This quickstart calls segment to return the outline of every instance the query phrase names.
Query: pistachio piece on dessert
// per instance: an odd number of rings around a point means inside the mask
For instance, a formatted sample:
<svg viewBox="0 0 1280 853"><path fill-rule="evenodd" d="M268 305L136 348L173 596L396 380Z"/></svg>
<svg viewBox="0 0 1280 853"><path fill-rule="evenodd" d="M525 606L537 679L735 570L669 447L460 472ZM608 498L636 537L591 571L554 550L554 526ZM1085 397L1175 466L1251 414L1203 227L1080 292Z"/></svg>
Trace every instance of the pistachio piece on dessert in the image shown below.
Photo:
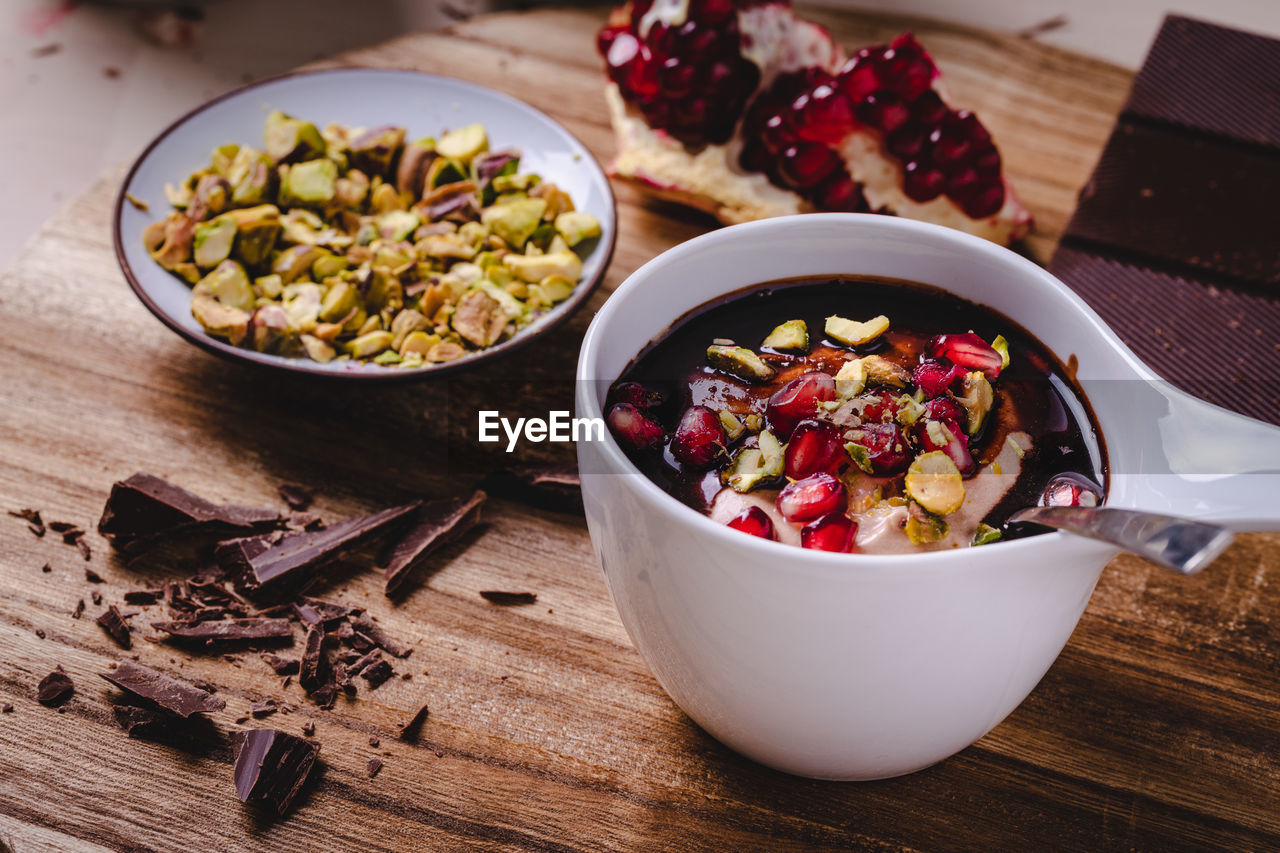
<svg viewBox="0 0 1280 853"><path fill-rule="evenodd" d="M1007 369L1010 364L1009 344L1003 335L999 335L992 341L991 346L1001 356L1001 370Z"/></svg>
<svg viewBox="0 0 1280 853"><path fill-rule="evenodd" d="M867 380L867 375L863 358L854 358L844 362L834 377L836 393L841 400L846 400L858 396L864 390Z"/></svg>
<svg viewBox="0 0 1280 853"><path fill-rule="evenodd" d="M945 519L929 512L916 502L909 502L907 512L907 520L903 530L913 545L924 545L939 541L946 537L949 531L949 525Z"/></svg>
<svg viewBox="0 0 1280 853"><path fill-rule="evenodd" d="M999 540L1002 535L1000 530L984 523L980 523L972 538L971 545L976 546L986 544Z"/></svg>
<svg viewBox="0 0 1280 853"><path fill-rule="evenodd" d="M758 354L744 347L714 344L706 350L707 360L711 367L753 383L762 383L771 379L776 372L763 361Z"/></svg>
<svg viewBox="0 0 1280 853"><path fill-rule="evenodd" d="M944 451L931 451L918 455L908 468L905 480L905 489L908 496L926 510L936 515L945 516L958 510L964 502L966 491L959 468Z"/></svg>
<svg viewBox="0 0 1280 853"><path fill-rule="evenodd" d="M770 430L759 432L757 447L741 449L731 463L721 474L722 481L737 492L746 493L758 488L776 484L783 476L785 465L785 458L783 446Z"/></svg>
<svg viewBox="0 0 1280 853"><path fill-rule="evenodd" d="M994 395L992 386L982 371L970 371L964 376L961 386L963 393L956 398L967 413L965 432L971 436L976 435L981 429L994 403Z"/></svg>
<svg viewBox="0 0 1280 853"><path fill-rule="evenodd" d="M864 322L855 321L835 315L826 318L824 332L830 338L848 346L860 346L870 343L880 337L890 327L890 321L886 316L880 315Z"/></svg>
<svg viewBox="0 0 1280 853"><path fill-rule="evenodd" d="M870 355L861 359L863 369L869 384L885 385L904 389L910 380L910 373L897 363L877 355Z"/></svg>
<svg viewBox="0 0 1280 853"><path fill-rule="evenodd" d="M807 325L804 320L795 319L787 321L775 327L763 341L762 346L779 351L800 352L808 352L810 345L809 335Z"/></svg>
<svg viewBox="0 0 1280 853"><path fill-rule="evenodd" d="M734 441L741 437L746 430L744 423L733 413L723 409L718 412L718 416L721 425L727 437L730 441Z"/></svg>

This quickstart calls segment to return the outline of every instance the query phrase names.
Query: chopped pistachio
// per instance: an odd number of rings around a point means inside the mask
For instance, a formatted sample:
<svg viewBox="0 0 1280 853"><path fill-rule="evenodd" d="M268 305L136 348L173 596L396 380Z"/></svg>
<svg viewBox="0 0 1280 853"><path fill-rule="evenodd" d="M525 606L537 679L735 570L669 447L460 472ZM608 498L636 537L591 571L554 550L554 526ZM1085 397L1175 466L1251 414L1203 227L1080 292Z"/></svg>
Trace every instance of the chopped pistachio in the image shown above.
<svg viewBox="0 0 1280 853"><path fill-rule="evenodd" d="M407 205L404 199L391 184L381 183L372 189L369 200L369 205L373 213L380 214L400 210L407 210Z"/></svg>
<svg viewBox="0 0 1280 853"><path fill-rule="evenodd" d="M309 358L319 363L326 363L333 360L337 354L335 349L327 342L308 334L301 334L300 341L304 351Z"/></svg>
<svg viewBox="0 0 1280 853"><path fill-rule="evenodd" d="M774 376L775 371L770 367L753 351L743 347L714 345L707 348L707 361L714 368L751 382L766 382Z"/></svg>
<svg viewBox="0 0 1280 853"><path fill-rule="evenodd" d="M574 281L563 275L555 274L546 277L539 282L538 286L547 302L552 304L566 300L572 294L576 286Z"/></svg>
<svg viewBox="0 0 1280 853"><path fill-rule="evenodd" d="M250 316L249 311L225 305L208 293L194 293L191 305L192 315L208 334L225 339L235 347L245 340L248 334Z"/></svg>
<svg viewBox="0 0 1280 853"><path fill-rule="evenodd" d="M910 373L901 366L894 362L877 355L868 355L861 360L869 384L883 385L901 388L905 388L910 379Z"/></svg>
<svg viewBox="0 0 1280 853"><path fill-rule="evenodd" d="M992 342L991 346L1000 354L1002 362L1001 366L1001 370L1008 368L1010 364L1009 344L1003 335L998 335Z"/></svg>
<svg viewBox="0 0 1280 853"><path fill-rule="evenodd" d="M347 352L355 358L369 358L381 352L389 347L393 338L390 332L382 330L368 332L359 336L346 345Z"/></svg>
<svg viewBox="0 0 1280 853"><path fill-rule="evenodd" d="M967 415L965 430L970 436L976 435L981 429L994 403L993 388L982 371L971 371L966 374L962 381L962 395L957 397L958 402L965 408Z"/></svg>
<svg viewBox="0 0 1280 853"><path fill-rule="evenodd" d="M351 138L347 145L347 153L352 167L358 169L369 176L390 177L390 167L403 146L405 135L404 127L381 126L366 130Z"/></svg>
<svg viewBox="0 0 1280 853"><path fill-rule="evenodd" d="M507 315L500 302L482 289L477 289L466 294L459 302L451 320L452 327L464 339L478 347L487 347L496 342L501 335L507 323Z"/></svg>
<svg viewBox="0 0 1280 853"><path fill-rule="evenodd" d="M288 335L290 328L288 317L280 306L272 301L258 307L252 313L250 323L250 332L254 349L259 352L270 352Z"/></svg>
<svg viewBox="0 0 1280 853"><path fill-rule="evenodd" d="M925 414L925 407L917 396L903 394L898 397L898 407L895 418L900 425L906 427L912 426Z"/></svg>
<svg viewBox="0 0 1280 853"><path fill-rule="evenodd" d="M534 283L553 275L561 275L576 281L582 276L582 261L573 251L537 256L509 255L503 261L515 276L526 282Z"/></svg>
<svg viewBox="0 0 1280 853"><path fill-rule="evenodd" d="M991 467L992 473L998 476L1003 474L1002 467L998 459L993 461Z"/></svg>
<svg viewBox="0 0 1280 853"><path fill-rule="evenodd" d="M483 211L481 221L509 245L518 249L523 247L541 223L541 219L546 207L546 201L539 199L524 199L495 205Z"/></svg>
<svg viewBox="0 0 1280 853"><path fill-rule="evenodd" d="M495 191L500 194L525 193L540 182L540 177L532 173L499 175L493 177L492 184Z"/></svg>
<svg viewBox="0 0 1280 853"><path fill-rule="evenodd" d="M192 205L197 206L207 214L217 215L225 210L228 204L230 193L230 187L228 183L222 176L214 174L206 174L201 177L197 183L193 196Z"/></svg>
<svg viewBox="0 0 1280 853"><path fill-rule="evenodd" d="M855 321L835 315L826 318L824 330L827 336L847 346L859 346L867 344L875 340L888 330L890 323L887 317L880 315L864 322Z"/></svg>
<svg viewBox="0 0 1280 853"><path fill-rule="evenodd" d="M196 284L193 292L208 294L223 305L247 311L253 307L255 295L244 268L234 260L224 260Z"/></svg>
<svg viewBox="0 0 1280 853"><path fill-rule="evenodd" d="M315 330L325 290L319 285L311 282L298 282L284 287L282 294L282 307L290 319L291 326L303 332L310 332Z"/></svg>
<svg viewBox="0 0 1280 853"><path fill-rule="evenodd" d="M124 195L125 199L136 209L142 212L149 212L150 208L149 204L131 193L126 192Z"/></svg>
<svg viewBox="0 0 1280 853"><path fill-rule="evenodd" d="M282 295L284 282L281 276L274 274L263 276L254 279L254 288L255 292L262 297L273 300L278 299Z"/></svg>
<svg viewBox="0 0 1280 853"><path fill-rule="evenodd" d="M871 462L868 448L862 444L855 442L847 442L844 446L846 451L850 458L859 469L870 475L874 475L875 471Z"/></svg>
<svg viewBox="0 0 1280 853"><path fill-rule="evenodd" d="M738 417L728 410L720 410L718 413L718 419L727 436L731 441L739 438L745 431L745 427L742 421Z"/></svg>
<svg viewBox="0 0 1280 853"><path fill-rule="evenodd" d="M741 449L731 463L721 474L722 481L736 491L745 493L764 486L776 484L782 477L785 465L784 449L772 432L763 430L758 437L758 447Z"/></svg>
<svg viewBox="0 0 1280 853"><path fill-rule="evenodd" d="M238 230L235 222L230 219L218 218L206 222L202 222L195 226L193 245L193 260L197 266L205 268L213 267L230 256L233 244Z"/></svg>
<svg viewBox="0 0 1280 853"><path fill-rule="evenodd" d="M1002 535L1001 531L984 523L980 523L970 543L975 546L987 544L999 540Z"/></svg>
<svg viewBox="0 0 1280 853"><path fill-rule="evenodd" d="M846 400L861 394L866 385L867 375L863 358L854 358L844 362L835 377L837 395L842 400Z"/></svg>
<svg viewBox="0 0 1280 853"><path fill-rule="evenodd" d="M266 152L275 162L283 162L293 160L304 160L324 155L326 148L325 141L314 124L297 120L277 110L268 115L264 131L264 137Z"/></svg>
<svg viewBox="0 0 1280 853"><path fill-rule="evenodd" d="M905 489L908 496L928 511L936 515L946 515L957 511L965 500L965 489L960 472L949 456L943 451L932 451L918 455L908 469L905 480Z"/></svg>
<svg viewBox="0 0 1280 853"><path fill-rule="evenodd" d="M237 238L233 253L244 263L249 266L257 266L265 261L274 247L281 230L279 210L275 205L264 204L253 207L229 211L222 216L232 219L237 224Z"/></svg>
<svg viewBox="0 0 1280 853"><path fill-rule="evenodd" d="M488 150L489 145L487 136L484 126L480 124L472 124L444 134L436 144L436 150L443 157L450 158L463 163L468 163L477 155Z"/></svg>
<svg viewBox="0 0 1280 853"><path fill-rule="evenodd" d="M389 241L398 242L406 239L421 225L421 220L418 214L412 211L402 210L392 210L381 215L377 221L378 230L381 237Z"/></svg>
<svg viewBox="0 0 1280 853"><path fill-rule="evenodd" d="M759 431L763 428L764 422L764 417L756 413L750 413L743 420L744 425L747 430L754 433Z"/></svg>
<svg viewBox="0 0 1280 853"><path fill-rule="evenodd" d="M440 335L428 334L424 331L415 331L408 334L397 350L405 358L415 354L420 357L426 356L441 340Z"/></svg>
<svg viewBox="0 0 1280 853"><path fill-rule="evenodd" d="M569 247L573 247L586 240L600 237L602 232L599 220L594 216L588 213L579 211L566 211L555 217L554 226L557 232L562 236Z"/></svg>
<svg viewBox="0 0 1280 853"><path fill-rule="evenodd" d="M238 206L260 204L267 200L275 171L273 162L267 154L247 147L241 147L228 170L227 179L232 187L231 202Z"/></svg>
<svg viewBox="0 0 1280 853"><path fill-rule="evenodd" d="M397 167L395 184L398 191L415 199L419 198L424 194L426 174L431 162L438 156L433 139L424 139L405 144Z"/></svg>
<svg viewBox="0 0 1280 853"><path fill-rule="evenodd" d="M313 280L320 281L339 275L350 267L346 258L340 255L325 253L316 258L311 267L311 273Z"/></svg>
<svg viewBox="0 0 1280 853"><path fill-rule="evenodd" d="M949 526L945 519L929 512L915 502L908 504L908 516L904 531L910 541L916 545L922 545L942 540L948 534Z"/></svg>
<svg viewBox="0 0 1280 853"><path fill-rule="evenodd" d="M806 322L799 319L787 321L775 327L763 341L762 346L781 351L807 352L811 346Z"/></svg>
<svg viewBox="0 0 1280 853"><path fill-rule="evenodd" d="M271 272L280 276L283 284L289 284L310 272L313 265L318 259L327 254L326 250L314 245L300 244L288 248L278 253L272 261Z"/></svg>

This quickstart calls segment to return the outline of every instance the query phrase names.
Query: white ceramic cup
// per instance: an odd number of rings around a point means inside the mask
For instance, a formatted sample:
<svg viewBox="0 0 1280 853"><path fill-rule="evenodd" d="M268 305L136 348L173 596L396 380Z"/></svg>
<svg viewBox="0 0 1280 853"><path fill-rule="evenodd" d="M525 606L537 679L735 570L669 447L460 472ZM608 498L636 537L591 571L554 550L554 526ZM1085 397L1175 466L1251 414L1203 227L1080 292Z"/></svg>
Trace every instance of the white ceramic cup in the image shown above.
<svg viewBox="0 0 1280 853"><path fill-rule="evenodd" d="M590 537L623 624L662 686L690 717L724 744L768 766L799 775L834 780L868 780L908 773L930 765L975 742L1011 712L1040 680L1068 640L1114 547L1061 532L940 553L883 556L809 551L745 535L713 522L659 489L608 438L577 444ZM600 417L607 388L644 346L686 312L734 290L780 278L841 273L885 276L931 284L999 310L1029 330L1064 361L1074 354L1108 451L1111 470L1107 504L1218 520L1236 529L1280 529L1280 430L1199 401L1158 380L1079 297L1047 272L1011 251L954 230L903 219L861 214L813 214L767 220L718 230L673 248L636 270L611 296L588 329L578 361L577 416Z"/></svg>

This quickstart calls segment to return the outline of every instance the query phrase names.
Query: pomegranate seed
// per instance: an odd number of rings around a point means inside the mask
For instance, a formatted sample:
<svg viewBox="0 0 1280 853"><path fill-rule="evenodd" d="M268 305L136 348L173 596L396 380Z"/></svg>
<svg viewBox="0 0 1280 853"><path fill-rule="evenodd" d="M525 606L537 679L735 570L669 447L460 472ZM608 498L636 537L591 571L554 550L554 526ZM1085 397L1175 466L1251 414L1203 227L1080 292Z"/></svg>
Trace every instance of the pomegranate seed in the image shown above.
<svg viewBox="0 0 1280 853"><path fill-rule="evenodd" d="M864 53L849 60L842 69L839 78L839 87L855 104L860 103L873 93L883 88L883 84L869 56Z"/></svg>
<svg viewBox="0 0 1280 853"><path fill-rule="evenodd" d="M626 446L636 450L651 448L661 444L665 438L665 434L660 426L650 419L634 406L628 403L618 403L611 408L607 417L608 425L615 436Z"/></svg>
<svg viewBox="0 0 1280 853"><path fill-rule="evenodd" d="M868 423L846 433L849 442L862 448L853 459L861 466L865 463L871 475L878 477L890 477L904 472L909 466L913 457L912 450L898 425L894 423Z"/></svg>
<svg viewBox="0 0 1280 853"><path fill-rule="evenodd" d="M931 90L925 92L913 101L911 105L912 114L916 121L927 127L933 127L943 120L948 114L949 110L936 92Z"/></svg>
<svg viewBox="0 0 1280 853"><path fill-rule="evenodd" d="M958 135L968 141L976 147L990 143L990 135L975 114L968 111L960 111L950 118L949 122L954 128Z"/></svg>
<svg viewBox="0 0 1280 853"><path fill-rule="evenodd" d="M796 425L786 446L785 455L785 474L790 479L799 480L817 472L835 473L842 464L845 456L839 433L832 425L808 418Z"/></svg>
<svg viewBox="0 0 1280 853"><path fill-rule="evenodd" d="M690 13L692 17L700 23L708 27L720 25L726 21L735 13L733 0L696 0L691 6Z"/></svg>
<svg viewBox="0 0 1280 853"><path fill-rule="evenodd" d="M958 429L960 424L967 419L967 415L964 409L958 401L949 395L942 395L927 401L924 405L925 417L943 422ZM957 379L965 373L962 368L953 367Z"/></svg>
<svg viewBox="0 0 1280 853"><path fill-rule="evenodd" d="M727 522L727 527L755 536L776 541L776 532L772 521L767 513L758 506L751 506Z"/></svg>
<svg viewBox="0 0 1280 853"><path fill-rule="evenodd" d="M969 217L977 219L996 214L1003 207L1005 200L1005 189L1002 181L997 178L982 180L971 190L967 202L962 206Z"/></svg>
<svg viewBox="0 0 1280 853"><path fill-rule="evenodd" d="M833 400L836 396L835 381L830 375L822 372L812 372L796 378L787 383L771 396L766 406L766 416L770 425L780 438L789 437L793 430L800 421L814 416L818 403Z"/></svg>
<svg viewBox="0 0 1280 853"><path fill-rule="evenodd" d="M868 209L865 198L857 184L853 181L845 170L841 169L828 178L816 188L812 194L812 200L819 209L827 211L838 211L853 212L864 211Z"/></svg>
<svg viewBox="0 0 1280 853"><path fill-rule="evenodd" d="M945 176L939 170L923 165L916 160L908 163L904 170L904 192L912 200L923 203L932 200L942 194L946 184Z"/></svg>
<svg viewBox="0 0 1280 853"><path fill-rule="evenodd" d="M615 385L610 391L609 400L613 403L627 403L639 410L644 411L660 406L664 400L664 395L660 392L636 382L623 382Z"/></svg>
<svg viewBox="0 0 1280 853"><path fill-rule="evenodd" d="M852 130L854 123L853 112L848 98L832 85L823 84L818 86L809 94L802 95L793 102L792 108L797 114L797 134L800 138L815 142L834 144L839 142Z"/></svg>
<svg viewBox="0 0 1280 853"><path fill-rule="evenodd" d="M936 164L943 169L955 168L964 162L970 153L970 143L966 140L949 135L941 129L935 129L929 137L932 144L932 155Z"/></svg>
<svg viewBox="0 0 1280 853"><path fill-rule="evenodd" d="M787 184L796 189L804 189L815 185L832 172L841 162L838 155L828 147L812 142L799 142L788 147L781 152L778 169L781 176Z"/></svg>
<svg viewBox="0 0 1280 853"><path fill-rule="evenodd" d="M837 477L821 471L796 482L790 483L779 492L776 501L778 511L790 522L806 522L837 511L843 512L847 504L847 493L844 485Z"/></svg>
<svg viewBox="0 0 1280 853"><path fill-rule="evenodd" d="M914 369L912 373L912 383L923 392L926 398L938 398L945 394L949 388L957 379L962 377L964 371L951 364L946 364L933 359L923 359Z"/></svg>
<svg viewBox="0 0 1280 853"><path fill-rule="evenodd" d="M972 168L965 168L951 175L946 182L946 190L949 197L959 202L967 201L978 185L978 175Z"/></svg>
<svg viewBox="0 0 1280 853"><path fill-rule="evenodd" d="M929 133L922 127L917 124L909 123L888 136L886 143L888 150L902 161L907 162L917 159L923 149Z"/></svg>
<svg viewBox="0 0 1280 853"><path fill-rule="evenodd" d="M622 26L603 27L597 35L597 49L601 56L607 57L611 46L614 40L621 34L627 32L627 28Z"/></svg>
<svg viewBox="0 0 1280 853"><path fill-rule="evenodd" d="M801 544L804 548L841 553L852 552L859 526L841 512L833 512L806 525L801 531Z"/></svg>
<svg viewBox="0 0 1280 853"><path fill-rule="evenodd" d="M934 358L945 357L954 364L985 372L992 378L998 377L1003 363L1001 355L973 331L961 334L947 334L936 336L930 341L929 348L930 353Z"/></svg>
<svg viewBox="0 0 1280 853"><path fill-rule="evenodd" d="M925 418L915 422L915 438L924 452L944 451L965 478L976 472L976 465L968 448L967 438L958 423Z"/></svg>
<svg viewBox="0 0 1280 853"><path fill-rule="evenodd" d="M890 133L904 125L910 120L910 112L898 96L891 91L881 90L870 95L858 105L856 112L858 119L863 123Z"/></svg>
<svg viewBox="0 0 1280 853"><path fill-rule="evenodd" d="M1099 502L1099 491L1090 483L1070 474L1062 474L1049 481L1042 495L1041 506L1097 506Z"/></svg>
<svg viewBox="0 0 1280 853"><path fill-rule="evenodd" d="M887 87L898 95L903 100L909 102L914 100L930 89L933 73L933 65L921 54L914 55L895 49L895 56L882 67L880 74Z"/></svg>
<svg viewBox="0 0 1280 853"><path fill-rule="evenodd" d="M780 113L777 113L768 117L765 121L762 133L760 138L765 148L773 154L778 155L795 141L794 134L785 116Z"/></svg>
<svg viewBox="0 0 1280 853"><path fill-rule="evenodd" d="M881 387L860 395L855 399L859 415L863 422L887 422L894 421L901 406L902 393Z"/></svg>
<svg viewBox="0 0 1280 853"><path fill-rule="evenodd" d="M670 57L663 61L661 66L660 79L663 93L667 98L680 99L690 94L693 89L694 80L697 70L695 66L683 64L678 58Z"/></svg>
<svg viewBox="0 0 1280 853"><path fill-rule="evenodd" d="M744 145L740 155L739 162L743 169L752 172L764 172L774 161L773 155L763 143L757 140L748 140Z"/></svg>
<svg viewBox="0 0 1280 853"><path fill-rule="evenodd" d="M971 158L973 167L980 176L993 177L1000 175L1001 159L999 154L994 145L986 148L977 149Z"/></svg>
<svg viewBox="0 0 1280 853"><path fill-rule="evenodd" d="M708 468L725 453L727 437L717 415L703 406L693 406L685 411L672 437L671 450L673 456L684 465L695 468Z"/></svg>

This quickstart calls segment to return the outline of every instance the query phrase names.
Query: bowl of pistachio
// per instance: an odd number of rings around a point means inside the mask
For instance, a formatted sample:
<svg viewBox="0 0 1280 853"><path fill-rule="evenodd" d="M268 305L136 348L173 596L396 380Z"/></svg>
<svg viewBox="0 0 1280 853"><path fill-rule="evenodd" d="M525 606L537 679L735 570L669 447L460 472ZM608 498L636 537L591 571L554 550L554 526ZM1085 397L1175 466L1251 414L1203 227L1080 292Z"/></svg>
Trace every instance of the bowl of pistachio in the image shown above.
<svg viewBox="0 0 1280 853"><path fill-rule="evenodd" d="M146 148L124 180L115 206L114 243L121 269L136 295L162 322L191 342L217 355L306 373L384 381L420 377L456 370L508 353L557 326L585 301L608 267L616 236L614 201L607 179L587 149L555 120L518 100L476 84L419 72L355 68L294 74L254 84L208 102L174 123Z"/></svg>

